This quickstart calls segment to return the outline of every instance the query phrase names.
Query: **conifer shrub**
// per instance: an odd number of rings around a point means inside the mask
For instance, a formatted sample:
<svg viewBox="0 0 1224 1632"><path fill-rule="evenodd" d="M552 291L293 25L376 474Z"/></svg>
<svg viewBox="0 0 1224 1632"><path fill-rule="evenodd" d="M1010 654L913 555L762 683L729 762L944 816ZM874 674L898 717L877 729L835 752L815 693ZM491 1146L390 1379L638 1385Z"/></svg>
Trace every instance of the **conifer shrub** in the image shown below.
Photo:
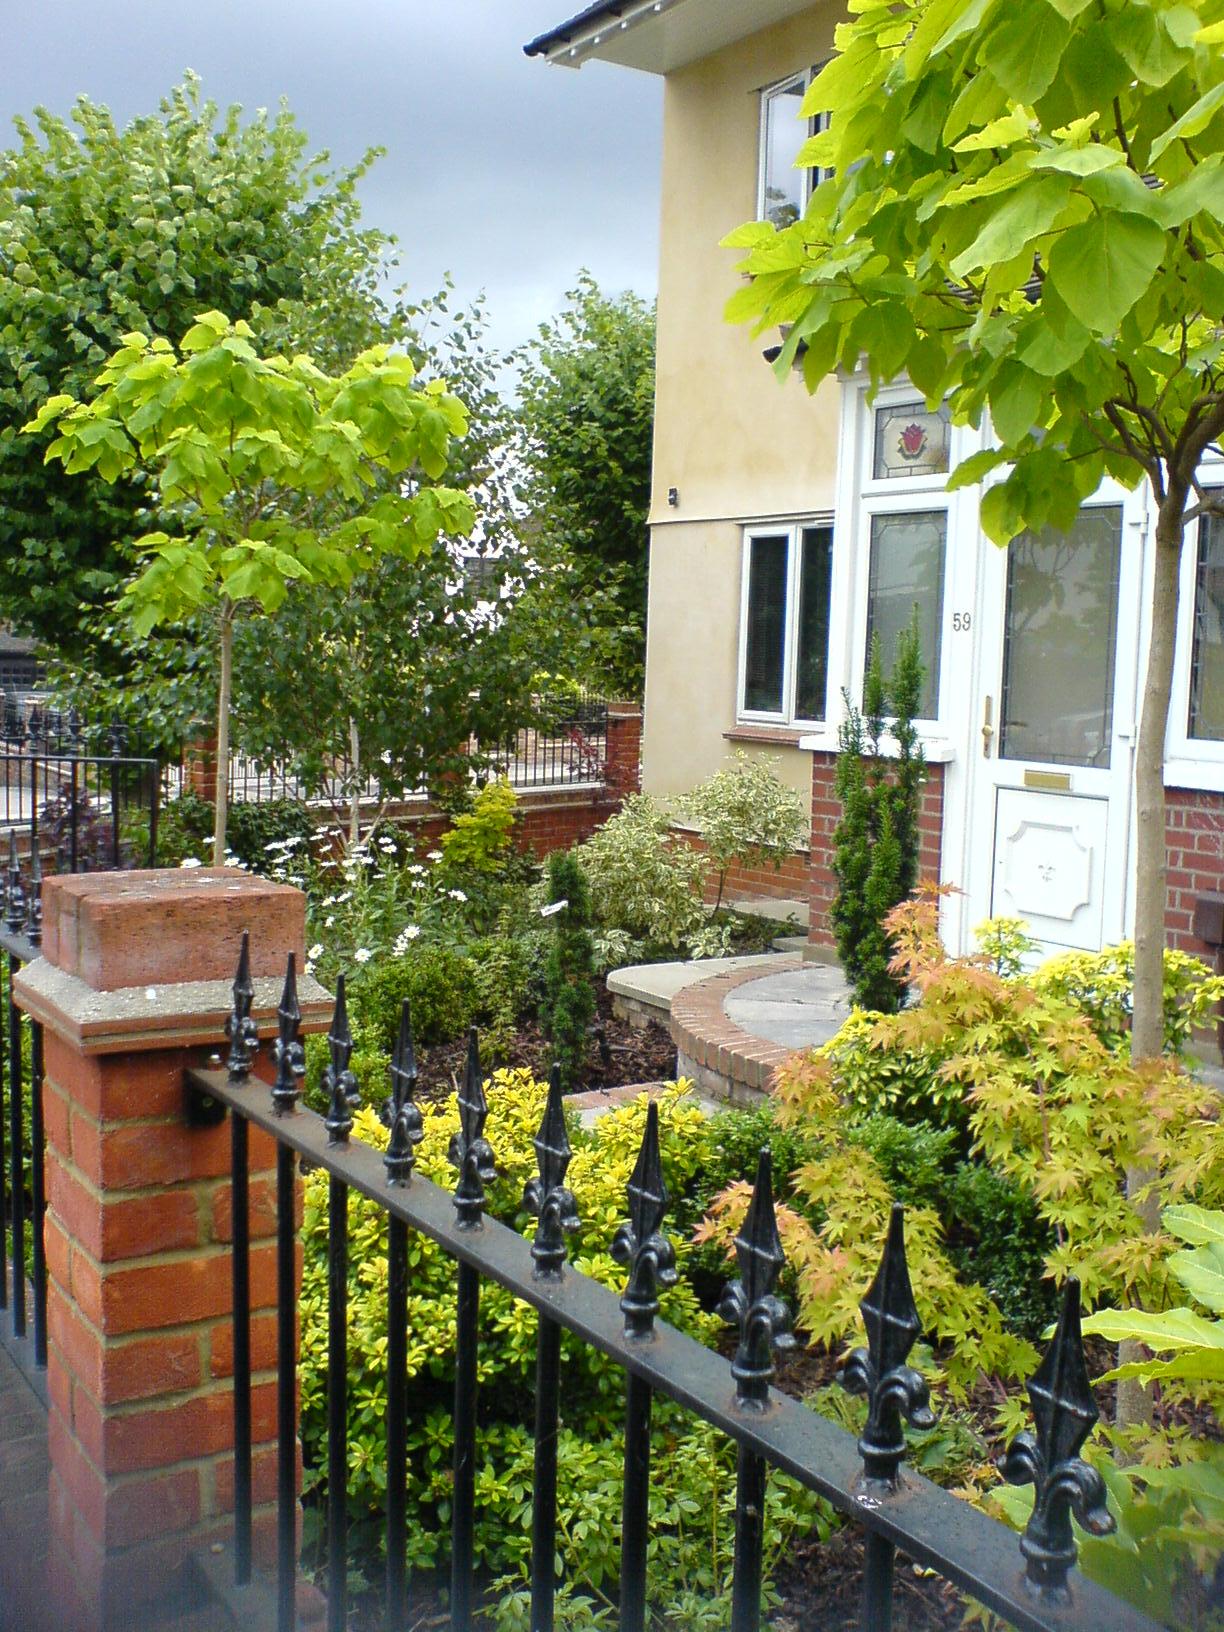
<svg viewBox="0 0 1224 1632"><path fill-rule="evenodd" d="M573 1092L580 1083L588 1045L588 1031L595 1012L594 955L590 921L589 889L581 866L573 852L553 852L547 861L548 910L551 909L552 937L545 965L544 994L540 1017L543 1029L550 1041L553 1060L560 1067L563 1089Z"/></svg>
<svg viewBox="0 0 1224 1632"><path fill-rule="evenodd" d="M844 692L848 716L839 728L839 751L833 784L843 812L833 837L832 869L838 886L830 914L838 954L856 1000L863 1008L895 1013L906 992L890 966L893 950L885 919L892 908L909 897L918 880L920 792L927 770L913 721L920 705L923 676L916 619L899 638L891 676L885 681L878 639L873 637L861 713ZM886 754L882 743L887 726L898 747L895 759Z"/></svg>

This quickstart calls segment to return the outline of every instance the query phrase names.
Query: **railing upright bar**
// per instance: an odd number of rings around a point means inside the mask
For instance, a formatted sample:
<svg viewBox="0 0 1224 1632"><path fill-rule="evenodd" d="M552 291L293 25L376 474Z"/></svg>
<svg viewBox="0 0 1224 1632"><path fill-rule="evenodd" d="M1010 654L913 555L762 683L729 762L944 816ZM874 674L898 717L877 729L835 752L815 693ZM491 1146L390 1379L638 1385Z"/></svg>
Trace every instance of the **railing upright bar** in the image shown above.
<svg viewBox="0 0 1224 1632"><path fill-rule="evenodd" d="M6 1049L5 1040L0 1040L0 1311L8 1308L7 1276L5 1269L7 1259L8 1173L6 1157L5 1109L4 1094L6 1087L11 1099L12 1093L12 1080L5 1061ZM13 998L10 975L7 990L7 1005L11 1011ZM10 842L15 848L15 836L10 832Z"/></svg>
<svg viewBox="0 0 1224 1632"><path fill-rule="evenodd" d="M24 1153L21 1013L13 998L13 980L22 963L11 951L8 956L8 1017L10 1164L11 1262L12 1284L11 1291L12 1329L15 1336L24 1338L26 1331L25 1264L25 1170Z"/></svg>
<svg viewBox="0 0 1224 1632"><path fill-rule="evenodd" d="M150 801L148 865L151 869L156 867L162 768L160 758L155 756L150 776Z"/></svg>
<svg viewBox="0 0 1224 1632"><path fill-rule="evenodd" d="M79 761L75 756L71 762L69 823L70 843L70 871L75 874L78 869L78 819Z"/></svg>
<svg viewBox="0 0 1224 1632"><path fill-rule="evenodd" d="M347 1620L347 1485L348 1463L347 1419L347 1284L348 1262L347 1219L348 1188L333 1176L329 1183L328 1271L328 1359L327 1382L328 1420L328 1543L327 1588L328 1601L327 1620L328 1632L344 1632Z"/></svg>
<svg viewBox="0 0 1224 1632"><path fill-rule="evenodd" d="M407 1328L407 1225L392 1215L388 1229L387 1396L386 1583L386 1632L402 1632L406 1608L405 1579L407 1455L406 1411Z"/></svg>
<svg viewBox="0 0 1224 1632"><path fill-rule="evenodd" d="M44 1226L46 1207L45 1184L45 1131L43 1109L43 1033L41 1024L34 1020L31 1024L31 1126L32 1166L31 1170L32 1228L33 1339L35 1364L42 1369L47 1366L47 1269L45 1253Z"/></svg>
<svg viewBox="0 0 1224 1632"><path fill-rule="evenodd" d="M653 1341L659 1287L676 1282L674 1248L661 1229L668 1199L662 1173L658 1129L658 1105L653 1101L648 1105L646 1126L637 1161L628 1185L629 1221L621 1227L612 1243L613 1258L629 1267L628 1282L620 1306L625 1318L625 1336L643 1344ZM631 1372L627 1378L620 1588L620 1632L643 1632L645 1625L653 1389L644 1379Z"/></svg>
<svg viewBox="0 0 1224 1632"><path fill-rule="evenodd" d="M249 1164L248 1122L237 1113L231 1119L232 1289L235 1474L235 1584L242 1587L250 1582L252 1567L252 1441Z"/></svg>
<svg viewBox="0 0 1224 1632"><path fill-rule="evenodd" d="M277 1147L277 1424L278 1455L277 1502L277 1632L294 1632L296 1585L296 1465L297 1443L296 1404L296 1327L295 1266L295 1167L292 1148L282 1144Z"/></svg>
<svg viewBox="0 0 1224 1632"><path fill-rule="evenodd" d="M471 1632L473 1611L473 1597L477 1400L477 1374L480 1277L471 1265L461 1264L458 1273L456 1367L454 1410L452 1555L451 1610L452 1632Z"/></svg>
<svg viewBox="0 0 1224 1632"><path fill-rule="evenodd" d="M865 1539L864 1559L863 1620L865 1632L891 1632L892 1622L895 1547L891 1542L875 1533L869 1533Z"/></svg>
<svg viewBox="0 0 1224 1632"><path fill-rule="evenodd" d="M724 1291L719 1313L739 1327L740 1337L731 1369L736 1388L736 1406L743 1413L761 1413L768 1405L770 1381L774 1373L773 1350L793 1346L789 1311L773 1291L784 1260L773 1204L771 1151L767 1147L760 1152L756 1180L748 1210L734 1245L740 1274ZM767 1473L767 1460L743 1441L738 1447L731 1632L758 1632L762 1581L764 1510Z"/></svg>
<svg viewBox="0 0 1224 1632"><path fill-rule="evenodd" d="M561 1331L557 1323L541 1315L538 1322L536 1384L535 1445L532 1510L531 1632L554 1632L557 1469L557 1444L559 1424L560 1352Z"/></svg>

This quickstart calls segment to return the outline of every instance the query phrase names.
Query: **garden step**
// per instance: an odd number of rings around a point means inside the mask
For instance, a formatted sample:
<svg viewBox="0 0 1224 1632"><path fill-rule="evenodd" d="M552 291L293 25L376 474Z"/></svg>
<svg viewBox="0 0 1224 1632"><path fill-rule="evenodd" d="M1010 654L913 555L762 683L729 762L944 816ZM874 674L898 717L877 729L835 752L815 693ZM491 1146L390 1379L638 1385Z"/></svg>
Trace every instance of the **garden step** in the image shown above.
<svg viewBox="0 0 1224 1632"><path fill-rule="evenodd" d="M729 910L742 914L784 923L791 919L804 930L809 926L809 905L807 901L796 899L780 899L765 897L751 897L733 900L727 903Z"/></svg>
<svg viewBox="0 0 1224 1632"><path fill-rule="evenodd" d="M779 955L773 952L755 955L680 961L629 966L610 972L607 978L607 988L614 998L614 1012L638 1024L653 1020L666 1025L672 1000L679 991L713 976L734 969L756 965L767 966Z"/></svg>

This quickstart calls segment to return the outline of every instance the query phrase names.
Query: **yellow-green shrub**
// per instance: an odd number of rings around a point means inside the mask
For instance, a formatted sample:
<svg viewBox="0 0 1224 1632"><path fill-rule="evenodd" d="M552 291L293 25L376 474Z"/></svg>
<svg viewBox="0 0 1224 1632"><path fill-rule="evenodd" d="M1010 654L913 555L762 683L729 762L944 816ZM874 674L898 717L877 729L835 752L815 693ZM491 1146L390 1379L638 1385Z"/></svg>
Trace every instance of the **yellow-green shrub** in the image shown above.
<svg viewBox="0 0 1224 1632"><path fill-rule="evenodd" d="M522 1621L518 1584L527 1578L532 1441L530 1430L536 1335L535 1312L492 1282L482 1285L479 1378L482 1391L476 1548L479 1563L498 1579L495 1624L509 1632ZM624 1374L599 1353L567 1336L563 1342L560 1541L570 1613L582 1626L600 1626L615 1586L615 1521L592 1526L588 1509L618 1485ZM412 1566L432 1568L446 1561L448 1541L456 1277L453 1263L437 1245L414 1234L409 1241L408 1352L409 1396L409 1556ZM349 1504L355 1544L377 1545L385 1492L386 1214L376 1203L349 1195ZM716 1485L729 1490L728 1454L716 1437L660 1401L654 1491L657 1507L654 1544L670 1563L652 1577L664 1625L687 1630L726 1610L720 1595L704 1603L693 1582L710 1585L700 1562L723 1522L723 1546L729 1548L730 1514L710 1515L707 1492ZM626 1273L611 1258L610 1243L627 1210L625 1193L645 1127L645 1097L602 1117L591 1131L571 1129L574 1152L567 1179L577 1199L583 1224L569 1242L573 1268L619 1289ZM325 1475L328 1176L317 1170L306 1179L300 1376L302 1425L309 1488L318 1489ZM490 1111L486 1132L497 1156L499 1176L489 1189L489 1214L530 1233L533 1226L521 1209L523 1186L536 1170L532 1138L538 1129L547 1088L524 1071L496 1071L487 1087ZM660 1099L661 1150L666 1183L677 1197L693 1186L707 1158L709 1139L704 1115L678 1084ZM454 1104L425 1103L417 1172L450 1190L456 1177L446 1154L459 1120ZM683 1274L688 1246L676 1240L681 1280L661 1296L663 1319L708 1343L721 1325L703 1311ZM783 1538L816 1522L817 1503L786 1480L777 1480L772 1498ZM353 1137L385 1149L387 1133L371 1110L356 1113Z"/></svg>

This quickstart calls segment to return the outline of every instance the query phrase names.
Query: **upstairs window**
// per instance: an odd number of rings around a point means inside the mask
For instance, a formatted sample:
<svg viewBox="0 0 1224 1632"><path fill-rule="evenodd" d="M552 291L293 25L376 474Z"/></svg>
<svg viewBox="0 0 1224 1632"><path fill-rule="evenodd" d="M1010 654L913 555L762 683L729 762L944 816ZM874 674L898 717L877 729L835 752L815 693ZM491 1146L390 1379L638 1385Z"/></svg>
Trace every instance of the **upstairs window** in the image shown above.
<svg viewBox="0 0 1224 1632"><path fill-rule="evenodd" d="M802 523L798 525L749 531L745 539L742 663L740 714L776 722L822 722L826 717L832 552L832 526L826 523Z"/></svg>
<svg viewBox="0 0 1224 1632"><path fill-rule="evenodd" d="M812 191L823 175L823 171L796 169L795 163L801 148L809 137L827 126L827 116L821 115L805 120L800 116L803 101L816 69L801 72L761 92L760 174L757 218L780 228L791 225L803 215Z"/></svg>

